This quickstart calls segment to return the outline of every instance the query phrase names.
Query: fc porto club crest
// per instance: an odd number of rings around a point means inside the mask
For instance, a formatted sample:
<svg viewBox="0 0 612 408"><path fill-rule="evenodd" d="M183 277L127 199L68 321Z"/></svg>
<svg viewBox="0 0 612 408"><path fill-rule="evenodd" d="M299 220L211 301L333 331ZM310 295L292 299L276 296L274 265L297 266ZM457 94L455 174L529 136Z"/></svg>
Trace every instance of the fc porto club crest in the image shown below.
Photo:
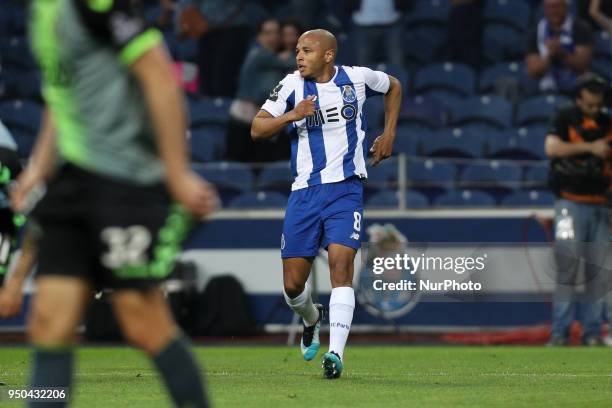
<svg viewBox="0 0 612 408"><path fill-rule="evenodd" d="M354 103L356 100L356 94L353 88L349 85L344 85L342 89L342 96L343 100L347 103Z"/></svg>

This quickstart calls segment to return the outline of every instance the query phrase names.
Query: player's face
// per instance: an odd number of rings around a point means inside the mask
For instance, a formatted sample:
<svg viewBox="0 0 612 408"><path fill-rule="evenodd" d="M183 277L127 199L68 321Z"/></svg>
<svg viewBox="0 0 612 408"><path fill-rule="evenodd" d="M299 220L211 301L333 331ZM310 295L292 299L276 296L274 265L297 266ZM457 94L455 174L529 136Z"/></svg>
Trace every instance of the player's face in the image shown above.
<svg viewBox="0 0 612 408"><path fill-rule="evenodd" d="M585 89L581 91L580 97L576 101L577 104L582 111L585 116L593 118L600 112L603 105L603 94L592 93Z"/></svg>
<svg viewBox="0 0 612 408"><path fill-rule="evenodd" d="M298 70L303 78L313 78L318 76L324 70L326 62L325 59L325 52L322 47L321 42L310 36L301 36L296 47L296 61Z"/></svg>

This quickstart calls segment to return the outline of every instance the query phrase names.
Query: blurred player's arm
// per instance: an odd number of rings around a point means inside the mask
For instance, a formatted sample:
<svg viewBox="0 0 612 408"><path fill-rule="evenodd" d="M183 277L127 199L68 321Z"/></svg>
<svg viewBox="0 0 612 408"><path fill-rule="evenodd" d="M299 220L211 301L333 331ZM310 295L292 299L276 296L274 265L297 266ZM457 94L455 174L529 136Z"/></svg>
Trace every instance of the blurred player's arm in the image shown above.
<svg viewBox="0 0 612 408"><path fill-rule="evenodd" d="M196 216L201 217L207 216L215 210L218 205L218 199L212 186L205 182L192 171L189 165L186 141L186 114L182 94L172 71L170 61L163 44L159 44L144 53L128 66L141 85L154 125L159 152L165 167L167 185L176 200L183 205Z"/></svg>
<svg viewBox="0 0 612 408"><path fill-rule="evenodd" d="M27 224L25 228L25 232L22 244L21 252L11 273L0 289L0 318L9 318L17 315L21 312L23 300L23 287L36 262L38 253L38 241L39 233L36 227L31 224Z"/></svg>
<svg viewBox="0 0 612 408"><path fill-rule="evenodd" d="M264 109L260 110L253 120L251 130L251 136L254 141L267 139L276 135L290 123L299 121L313 114L315 109L315 96L309 96L300 102L294 109L279 116L275 117Z"/></svg>
<svg viewBox="0 0 612 408"><path fill-rule="evenodd" d="M26 168L18 177L13 187L10 192L11 200L11 204L15 212L21 212L25 210L28 205L27 200L30 193L34 187L47 180L52 176L57 158L55 127L51 112L48 108L45 108L43 115L42 125L34 147Z"/></svg>
<svg viewBox="0 0 612 408"><path fill-rule="evenodd" d="M391 156L395 139L397 123L401 106L402 94L402 87L400 82L394 77L389 74L389 88L387 92L384 96L385 121L383 134L376 138L370 150L373 156L373 165L375 166L383 160Z"/></svg>

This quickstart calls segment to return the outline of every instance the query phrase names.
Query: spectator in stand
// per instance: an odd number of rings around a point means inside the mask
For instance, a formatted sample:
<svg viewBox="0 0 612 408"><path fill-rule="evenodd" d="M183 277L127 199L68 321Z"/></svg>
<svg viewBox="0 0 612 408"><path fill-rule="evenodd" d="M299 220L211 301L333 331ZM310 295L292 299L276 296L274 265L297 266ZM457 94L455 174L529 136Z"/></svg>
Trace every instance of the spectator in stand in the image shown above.
<svg viewBox="0 0 612 408"><path fill-rule="evenodd" d="M241 65L246 55L251 37L251 29L247 12L247 0L180 0L177 27L181 35L199 40L199 64L201 79L201 91L204 95L230 97L235 94Z"/></svg>
<svg viewBox="0 0 612 408"><path fill-rule="evenodd" d="M280 54L281 58L286 59L290 58L294 56L297 44L299 37L303 32L302 28L298 21L293 19L288 19L283 21L281 25L281 52Z"/></svg>
<svg viewBox="0 0 612 408"><path fill-rule="evenodd" d="M568 13L567 0L544 0L544 16L529 35L526 59L527 70L530 77L539 80L539 87L540 91L571 93L576 84L577 77L588 70L592 59L593 43L593 34L588 24L582 20L576 18Z"/></svg>
<svg viewBox="0 0 612 408"><path fill-rule="evenodd" d="M349 10L353 11L352 15L354 40L357 47L357 65L365 66L380 62L388 62L399 66L403 65L403 55L402 36L403 32L402 21L402 10L411 2L399 0L347 0ZM381 58L376 55L381 48L385 50L385 55Z"/></svg>
<svg viewBox="0 0 612 408"><path fill-rule="evenodd" d="M283 77L289 72L295 70L295 52L280 54L279 50L281 43L280 24L275 18L267 18L258 24L257 33L257 45L250 50L240 71L239 88L235 99L230 108L230 120L228 126L227 149L228 159L240 161L251 161L260 162L271 161L289 158L289 138L282 135L262 143L253 143L250 134L251 122L268 96L270 89L274 89Z"/></svg>
<svg viewBox="0 0 612 408"><path fill-rule="evenodd" d="M612 33L612 1L608 0L604 2L601 0L591 0L588 6L588 16L593 23L595 28L603 30ZM585 7L586 3L584 1L580 3L581 7Z"/></svg>

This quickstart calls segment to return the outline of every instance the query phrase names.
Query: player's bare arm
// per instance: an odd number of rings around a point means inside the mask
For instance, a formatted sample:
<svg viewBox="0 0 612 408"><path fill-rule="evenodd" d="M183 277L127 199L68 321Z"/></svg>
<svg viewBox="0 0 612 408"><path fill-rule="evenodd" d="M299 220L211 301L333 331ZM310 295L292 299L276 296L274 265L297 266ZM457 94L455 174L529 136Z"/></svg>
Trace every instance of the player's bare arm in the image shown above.
<svg viewBox="0 0 612 408"><path fill-rule="evenodd" d="M45 108L42 121L42 125L26 169L20 174L11 190L11 204L15 212L23 212L27 204L27 200L28 196L34 187L47 180L52 176L57 156L56 146L55 125L50 110Z"/></svg>
<svg viewBox="0 0 612 408"><path fill-rule="evenodd" d="M12 272L8 279L0 289L0 318L9 318L17 315L22 311L23 295L23 287L25 282L33 268L37 258L38 245L36 235L30 228L26 228L20 255Z"/></svg>
<svg viewBox="0 0 612 408"><path fill-rule="evenodd" d="M280 116L275 118L271 114L264 110L260 110L253 121L251 129L251 136L253 140L264 140L277 134L285 127L292 122L299 121L313 114L315 110L315 96L309 96L303 100L292 110Z"/></svg>
<svg viewBox="0 0 612 408"><path fill-rule="evenodd" d="M394 77L389 74L390 83L389 90L384 96L385 122L383 134L376 138L370 150L373 156L373 165L375 166L383 160L391 156L393 148L393 144L395 139L397 123L401 104L402 94L402 87L400 82Z"/></svg>
<svg viewBox="0 0 612 408"><path fill-rule="evenodd" d="M172 72L169 59L163 46L160 45L148 51L132 64L130 68L141 84L150 110L156 133L159 152L165 167L167 186L175 199L197 217L201 218L209 215L218 207L218 200L217 195L213 187L198 176L190 168L188 162L186 140L186 115L182 96Z"/></svg>

